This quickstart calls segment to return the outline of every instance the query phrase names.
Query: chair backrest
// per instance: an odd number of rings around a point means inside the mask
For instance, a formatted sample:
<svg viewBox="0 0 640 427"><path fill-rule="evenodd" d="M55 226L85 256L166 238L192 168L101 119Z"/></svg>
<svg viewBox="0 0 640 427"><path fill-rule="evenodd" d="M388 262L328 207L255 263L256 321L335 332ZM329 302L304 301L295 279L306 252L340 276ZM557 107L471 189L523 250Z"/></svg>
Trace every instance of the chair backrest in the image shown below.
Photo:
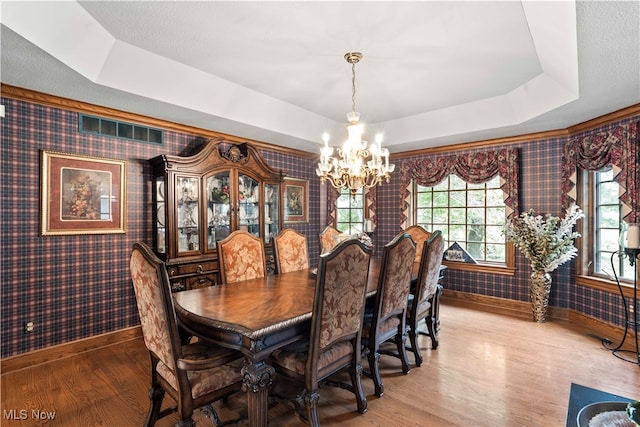
<svg viewBox="0 0 640 427"><path fill-rule="evenodd" d="M309 356L307 363L307 370L313 374L317 369L318 358L324 351L338 343L350 341L352 349L348 354L354 352L359 361L360 355L360 343L371 252L361 241L351 239L340 243L332 251L320 256L319 262L310 336Z"/></svg>
<svg viewBox="0 0 640 427"><path fill-rule="evenodd" d="M416 288L416 300L419 304L427 300L436 292L440 274L440 270L444 249L444 239L440 230L436 230L432 234L430 238L423 243L423 253L419 270Z"/></svg>
<svg viewBox="0 0 640 427"><path fill-rule="evenodd" d="M432 234L426 230L421 226L417 225L413 225L404 230L404 232L409 234L414 241L416 245L416 249L415 262L420 262L422 256L423 248L424 247L423 243L430 238Z"/></svg>
<svg viewBox="0 0 640 427"><path fill-rule="evenodd" d="M266 273L266 262L264 246L264 242L259 238L243 230L236 230L224 239L218 242L217 246L219 263L221 278L222 283L233 283L244 280L256 278L265 277Z"/></svg>
<svg viewBox="0 0 640 427"><path fill-rule="evenodd" d="M319 234L319 243L320 255L321 255L330 251L336 246L337 242L336 237L342 233L335 228L331 226L326 226L324 230Z"/></svg>
<svg viewBox="0 0 640 427"><path fill-rule="evenodd" d="M134 243L130 261L130 270L135 293L144 342L149 351L173 371L175 371L175 360L182 355L177 353L181 352L176 320L169 282L165 264L157 257L147 245L141 242Z"/></svg>
<svg viewBox="0 0 640 427"><path fill-rule="evenodd" d="M306 236L299 232L291 228L284 228L278 235L274 237L274 251L277 273L285 273L293 271L303 270L309 268L309 263Z"/></svg>
<svg viewBox="0 0 640 427"><path fill-rule="evenodd" d="M396 314L404 318L404 312L406 308L410 289L412 272L416 249L416 245L409 234L403 232L399 234L384 247L380 274L376 296L374 314L372 325L377 325Z"/></svg>

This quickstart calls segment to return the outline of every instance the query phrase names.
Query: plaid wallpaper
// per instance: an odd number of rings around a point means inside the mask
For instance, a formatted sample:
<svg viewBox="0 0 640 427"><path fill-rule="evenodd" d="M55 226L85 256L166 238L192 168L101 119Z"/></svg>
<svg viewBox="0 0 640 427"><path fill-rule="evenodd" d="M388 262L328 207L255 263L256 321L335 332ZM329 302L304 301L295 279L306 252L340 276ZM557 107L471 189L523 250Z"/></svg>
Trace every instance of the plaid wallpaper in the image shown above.
<svg viewBox="0 0 640 427"><path fill-rule="evenodd" d="M508 146L520 149L520 210L525 211L532 208L539 213L563 214L562 205L561 182L562 149L567 137L528 141ZM620 326L624 326L624 316L621 299L618 293L610 293L576 285L572 278L574 266L572 261L560 267L551 274L553 281L549 303L551 306L572 309L598 319ZM529 261L516 250L516 273L514 277L491 274L450 270L446 272L444 283L446 289L529 302L529 278L531 271ZM374 239L383 244L393 238L400 230L399 193L399 179L392 178L392 183L378 189L378 208L379 222ZM607 125L579 134L594 133L613 128L617 124L638 120L637 116ZM492 151L502 147L491 147Z"/></svg>
<svg viewBox="0 0 640 427"><path fill-rule="evenodd" d="M78 113L2 98L1 103L6 106L6 116L0 120L1 141L0 250L2 254L0 300L1 358L137 325L139 321L127 264L134 241L152 242L151 203L151 171L147 160L163 153L185 155L194 151L202 141L192 135L165 131L165 143L161 146L122 139L78 133ZM39 236L40 153L42 149L127 160L127 233L116 235ZM561 198L560 194L562 139L534 140L520 144L521 155L520 208L560 214ZM572 264L568 263L555 272L550 305L573 309L608 322L622 324L619 296L578 286L571 282ZM287 171L288 176L310 180L309 223L289 225L307 235L311 265L317 263L318 249L317 236L320 231L320 186L312 159L266 151L261 154L272 167ZM527 301L529 266L525 259L517 254L518 273L515 278L484 274L448 271L445 288L517 300ZM378 188L378 227L372 237L379 249L399 232L399 180L392 177L391 183ZM30 333L23 332L26 321L35 322L35 330Z"/></svg>
<svg viewBox="0 0 640 427"><path fill-rule="evenodd" d="M165 144L159 145L103 136L78 133L78 113L2 98L2 104L6 106L6 116L0 120L1 141L0 248L1 254L0 325L2 358L137 325L139 321L128 266L131 249L134 241L152 242L151 170L147 160L164 153L186 155L198 147L202 140L189 135L165 131ZM110 235L39 236L40 153L42 149L127 160L127 233ZM309 236L309 257L317 257L317 235L319 231L319 183L310 159L270 152L263 152L266 161L273 167L287 171L289 176L310 180L310 223L290 225ZM27 321L35 322L35 330L30 333L23 332Z"/></svg>

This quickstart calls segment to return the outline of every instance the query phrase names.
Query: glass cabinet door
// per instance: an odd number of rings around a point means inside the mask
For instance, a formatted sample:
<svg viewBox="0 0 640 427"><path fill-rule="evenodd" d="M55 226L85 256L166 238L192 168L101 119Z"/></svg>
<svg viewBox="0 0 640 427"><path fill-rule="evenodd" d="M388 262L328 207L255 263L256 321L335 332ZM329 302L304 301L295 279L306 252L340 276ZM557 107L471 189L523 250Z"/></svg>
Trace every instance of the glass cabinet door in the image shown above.
<svg viewBox="0 0 640 427"><path fill-rule="evenodd" d="M166 220L165 191L165 182L164 177L155 177L155 199L156 243L156 251L159 253L166 254Z"/></svg>
<svg viewBox="0 0 640 427"><path fill-rule="evenodd" d="M216 249L217 241L223 239L230 234L231 219L230 200L230 175L229 170L212 176L208 177L206 182L207 194L207 249Z"/></svg>
<svg viewBox="0 0 640 427"><path fill-rule="evenodd" d="M279 230L278 223L279 225L279 216L278 218L279 207L278 203L279 199L279 186L275 184L265 184L265 194L264 201L265 199L264 212L264 225L265 229L264 233L265 243L270 243L273 238L278 234Z"/></svg>
<svg viewBox="0 0 640 427"><path fill-rule="evenodd" d="M178 176L176 179L176 194L177 226L178 253L196 251L200 251L199 242L199 223L198 219L200 186L199 186L200 178Z"/></svg>
<svg viewBox="0 0 640 427"><path fill-rule="evenodd" d="M259 182L246 175L239 174L238 179L238 213L239 229L247 231L252 234L259 237L260 235L259 225L260 211Z"/></svg>

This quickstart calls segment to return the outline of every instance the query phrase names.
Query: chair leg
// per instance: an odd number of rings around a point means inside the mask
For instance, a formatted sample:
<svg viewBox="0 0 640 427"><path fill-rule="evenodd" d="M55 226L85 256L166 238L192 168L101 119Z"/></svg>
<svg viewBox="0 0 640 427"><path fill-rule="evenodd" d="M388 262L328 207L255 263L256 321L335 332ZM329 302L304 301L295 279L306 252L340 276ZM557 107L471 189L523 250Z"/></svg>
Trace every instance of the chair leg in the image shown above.
<svg viewBox="0 0 640 427"><path fill-rule="evenodd" d="M432 348L433 350L437 349L439 343L438 340L436 333L435 321L435 317L430 315L428 315L425 319L426 327L427 325L428 335L430 336L432 344Z"/></svg>
<svg viewBox="0 0 640 427"><path fill-rule="evenodd" d="M351 378L352 385L354 390L354 394L356 395L358 412L364 414L367 410L367 402L362 383L362 365L358 363L357 365L352 363L349 369L349 373Z"/></svg>
<svg viewBox="0 0 640 427"><path fill-rule="evenodd" d="M402 365L402 370L403 374L408 374L410 371L410 367L408 358L406 350L406 334L397 334L395 338L396 348L397 346L398 355L401 361Z"/></svg>
<svg viewBox="0 0 640 427"><path fill-rule="evenodd" d="M314 427L320 427L318 412L318 406L319 394L316 392L309 393L307 392L304 397L306 407L307 415L307 419L309 426Z"/></svg>
<svg viewBox="0 0 640 427"><path fill-rule="evenodd" d="M432 349L437 349L439 343L437 337L439 326L439 306L440 298L442 294L443 287L439 284L435 293L430 302L431 306L428 315L425 319L425 321L428 331L430 337L432 342Z"/></svg>
<svg viewBox="0 0 640 427"><path fill-rule="evenodd" d="M372 349L373 350L369 352L368 357L369 367L371 376L374 383L376 396L381 397L384 393L384 386L380 374L379 365L380 353Z"/></svg>
<svg viewBox="0 0 640 427"><path fill-rule="evenodd" d="M161 407L165 392L161 387L157 386L152 386L149 391L148 394L150 401L150 408L148 413L147 418L144 424L145 427L153 427L158 419L159 417Z"/></svg>
<svg viewBox="0 0 640 427"><path fill-rule="evenodd" d="M409 330L409 336L410 342L415 358L415 363L417 367L420 367L423 361L418 343L418 333L416 329L412 325Z"/></svg>

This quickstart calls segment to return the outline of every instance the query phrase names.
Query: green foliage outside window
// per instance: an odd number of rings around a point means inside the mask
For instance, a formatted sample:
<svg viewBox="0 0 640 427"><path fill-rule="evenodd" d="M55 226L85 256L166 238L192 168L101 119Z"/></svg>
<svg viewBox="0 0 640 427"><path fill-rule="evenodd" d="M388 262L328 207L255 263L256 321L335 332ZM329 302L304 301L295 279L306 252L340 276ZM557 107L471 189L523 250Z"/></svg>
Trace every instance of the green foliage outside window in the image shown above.
<svg viewBox="0 0 640 427"><path fill-rule="evenodd" d="M340 232L350 234L358 234L363 232L364 212L364 197L363 190L359 189L355 196L352 196L350 191L342 189L340 197L337 200L337 222L336 227Z"/></svg>
<svg viewBox="0 0 640 427"><path fill-rule="evenodd" d="M477 260L504 263L506 258L505 239L501 232L505 222L505 206L498 176L489 181L479 184L470 184L452 174L433 187L427 187L419 185L414 185L414 222L428 230L441 230L448 246L456 242L465 249Z"/></svg>

